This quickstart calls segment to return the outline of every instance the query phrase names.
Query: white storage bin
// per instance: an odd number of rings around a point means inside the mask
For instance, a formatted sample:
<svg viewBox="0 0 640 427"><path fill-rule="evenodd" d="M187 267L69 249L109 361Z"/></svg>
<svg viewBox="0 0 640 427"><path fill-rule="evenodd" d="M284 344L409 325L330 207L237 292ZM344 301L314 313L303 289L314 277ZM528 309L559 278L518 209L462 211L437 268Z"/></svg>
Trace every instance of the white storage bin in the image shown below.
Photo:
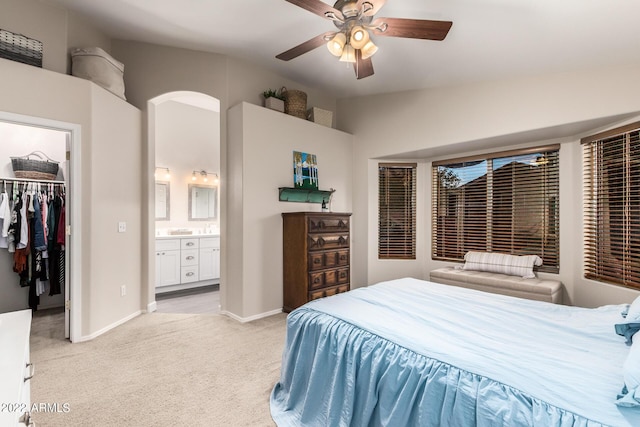
<svg viewBox="0 0 640 427"><path fill-rule="evenodd" d="M315 107L308 109L307 115L307 119L314 122L328 127L332 127L332 111L325 110Z"/></svg>
<svg viewBox="0 0 640 427"><path fill-rule="evenodd" d="M125 90L123 77L124 69L124 65L112 57L106 52L98 47L90 47L88 48L76 48L71 52L72 62L72 75L78 77L90 80L118 96L125 100Z"/></svg>

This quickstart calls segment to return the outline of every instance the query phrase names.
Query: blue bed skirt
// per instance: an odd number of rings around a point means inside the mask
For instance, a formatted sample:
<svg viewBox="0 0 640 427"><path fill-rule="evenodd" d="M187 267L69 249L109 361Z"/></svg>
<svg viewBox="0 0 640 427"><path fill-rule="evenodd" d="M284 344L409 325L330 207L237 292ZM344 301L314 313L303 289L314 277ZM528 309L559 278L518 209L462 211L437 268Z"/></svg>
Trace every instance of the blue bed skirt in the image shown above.
<svg viewBox="0 0 640 427"><path fill-rule="evenodd" d="M410 341L391 340L376 331L375 320L371 329L353 323L349 315L336 316L327 304L311 303L290 313L287 322L287 335L280 381L275 386L271 395L271 415L279 427L319 426L431 426L435 427L494 426L572 426L597 427L610 425L633 426L639 419L634 415L630 421L616 413L615 424L602 423L548 402L520 389L445 361L425 355L423 351L416 351ZM338 299L333 301L336 312L352 307L358 312L359 303L365 303L363 310L368 312L367 304L377 304L359 297L342 305ZM622 384L620 379L610 390L614 390ZM611 403L615 411L615 396L611 395ZM580 390L588 398L590 390ZM405 324L401 323L395 326L401 330ZM501 363L499 359L487 363ZM468 354L472 360L477 354ZM378 318L379 325L385 323Z"/></svg>

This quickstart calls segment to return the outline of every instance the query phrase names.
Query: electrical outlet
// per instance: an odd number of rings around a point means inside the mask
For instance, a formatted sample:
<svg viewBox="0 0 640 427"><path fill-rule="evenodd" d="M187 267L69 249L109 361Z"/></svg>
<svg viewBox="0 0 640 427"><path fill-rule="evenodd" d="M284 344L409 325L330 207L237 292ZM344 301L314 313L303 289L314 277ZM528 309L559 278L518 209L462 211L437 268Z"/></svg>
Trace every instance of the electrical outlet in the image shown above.
<svg viewBox="0 0 640 427"><path fill-rule="evenodd" d="M126 294L126 285L122 285L120 289L121 296L124 297Z"/></svg>
<svg viewBox="0 0 640 427"><path fill-rule="evenodd" d="M118 232L122 233L125 232L126 232L126 222L119 222L118 225Z"/></svg>

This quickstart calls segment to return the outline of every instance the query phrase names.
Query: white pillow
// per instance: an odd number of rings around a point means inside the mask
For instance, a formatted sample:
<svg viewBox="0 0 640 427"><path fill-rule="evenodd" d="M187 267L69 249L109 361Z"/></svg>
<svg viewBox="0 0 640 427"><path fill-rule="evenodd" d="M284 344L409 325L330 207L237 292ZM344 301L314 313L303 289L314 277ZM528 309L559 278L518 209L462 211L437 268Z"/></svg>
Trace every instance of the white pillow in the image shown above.
<svg viewBox="0 0 640 427"><path fill-rule="evenodd" d="M640 322L640 296L638 296L631 304L628 309L626 317L627 322L628 321L635 321Z"/></svg>
<svg viewBox="0 0 640 427"><path fill-rule="evenodd" d="M527 255L519 256L501 253L489 252L479 252L469 251L465 256L464 270L471 270L492 272L524 277L522 278L534 278L536 277L533 271L533 267L542 265L542 259L536 255Z"/></svg>
<svg viewBox="0 0 640 427"><path fill-rule="evenodd" d="M624 384L624 388L616 401L616 405L624 407L636 407L640 406L640 340L636 338L639 335L635 333L632 345L626 360L623 366Z"/></svg>

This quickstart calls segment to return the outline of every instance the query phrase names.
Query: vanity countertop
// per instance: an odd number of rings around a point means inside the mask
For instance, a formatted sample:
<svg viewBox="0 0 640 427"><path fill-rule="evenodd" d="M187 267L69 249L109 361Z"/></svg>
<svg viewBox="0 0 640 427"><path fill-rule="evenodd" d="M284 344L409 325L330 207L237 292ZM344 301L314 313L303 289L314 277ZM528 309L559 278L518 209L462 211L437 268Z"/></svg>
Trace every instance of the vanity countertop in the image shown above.
<svg viewBox="0 0 640 427"><path fill-rule="evenodd" d="M185 235L187 234L175 235L166 235L168 234L156 235L155 238L156 240L163 239L180 239L191 238L216 237L220 237L220 233L204 233L200 234L191 234Z"/></svg>

